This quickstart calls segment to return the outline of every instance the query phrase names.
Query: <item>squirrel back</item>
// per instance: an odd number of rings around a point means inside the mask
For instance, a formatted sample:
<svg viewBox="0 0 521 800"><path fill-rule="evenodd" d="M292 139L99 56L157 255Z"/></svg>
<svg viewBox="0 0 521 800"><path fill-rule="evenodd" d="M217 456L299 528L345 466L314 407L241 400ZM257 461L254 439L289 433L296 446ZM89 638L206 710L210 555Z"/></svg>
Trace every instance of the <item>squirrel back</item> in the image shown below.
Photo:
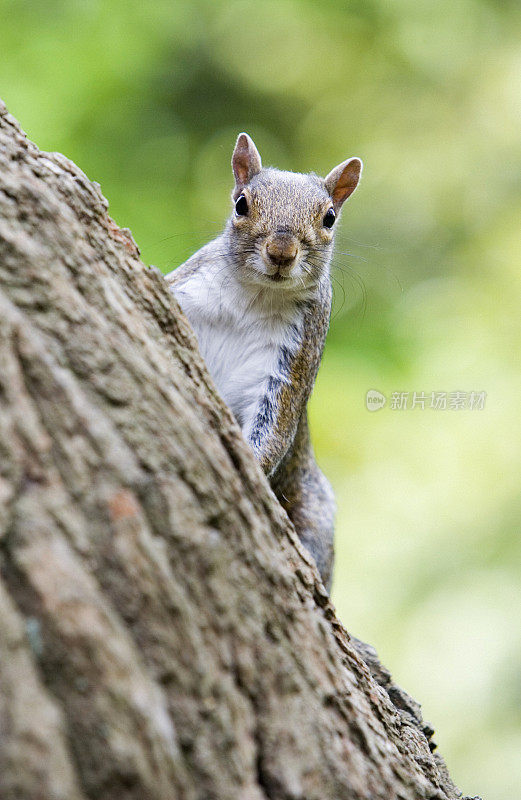
<svg viewBox="0 0 521 800"><path fill-rule="evenodd" d="M293 522L300 537L316 560L324 582L329 588L331 577L334 502L330 487L315 463L307 427L306 405L314 385L329 323L332 297L329 270L333 247L335 224L343 204L357 186L362 166L360 159L354 157L341 163L324 179L316 175L287 172L262 167L260 156L251 138L243 132L238 138L231 161L236 183L231 197L235 207L222 234L197 252L186 263L166 277L194 329L202 355L224 400L228 403L278 497Z"/></svg>

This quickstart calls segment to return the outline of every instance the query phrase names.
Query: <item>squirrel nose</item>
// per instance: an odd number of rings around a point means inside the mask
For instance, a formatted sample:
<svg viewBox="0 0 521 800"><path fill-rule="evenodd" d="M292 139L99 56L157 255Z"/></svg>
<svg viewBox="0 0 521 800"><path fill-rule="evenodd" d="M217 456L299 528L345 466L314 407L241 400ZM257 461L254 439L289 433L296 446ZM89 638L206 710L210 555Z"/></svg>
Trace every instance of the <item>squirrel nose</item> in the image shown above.
<svg viewBox="0 0 521 800"><path fill-rule="evenodd" d="M298 248L298 243L295 237L291 234L284 233L274 235L267 241L266 250L268 256L271 262L279 268L290 267L296 259Z"/></svg>

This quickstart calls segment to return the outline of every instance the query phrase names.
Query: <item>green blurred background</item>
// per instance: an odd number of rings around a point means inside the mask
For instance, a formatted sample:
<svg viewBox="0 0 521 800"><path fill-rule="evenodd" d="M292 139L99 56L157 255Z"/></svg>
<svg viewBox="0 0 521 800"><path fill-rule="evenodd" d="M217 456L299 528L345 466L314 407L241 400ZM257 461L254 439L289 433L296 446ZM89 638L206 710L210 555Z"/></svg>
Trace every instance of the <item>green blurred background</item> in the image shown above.
<svg viewBox="0 0 521 800"><path fill-rule="evenodd" d="M375 645L399 682L421 701L453 776L464 792L493 800L512 800L521 785L521 547L520 543L521 265L521 4L512 0L384 0L317 2L313 0L162 2L71 0L0 2L0 94L41 149L62 151L101 185L117 223L130 227L146 261L168 272L219 231L229 211L230 158L236 134L244 128L254 137L266 164L323 174L347 156L360 155L366 164L362 185L345 209L337 240L334 317L311 409L312 427L318 458L334 485L339 505L334 599L347 629ZM382 410L369 414L364 403L368 391L487 391L485 410Z"/></svg>

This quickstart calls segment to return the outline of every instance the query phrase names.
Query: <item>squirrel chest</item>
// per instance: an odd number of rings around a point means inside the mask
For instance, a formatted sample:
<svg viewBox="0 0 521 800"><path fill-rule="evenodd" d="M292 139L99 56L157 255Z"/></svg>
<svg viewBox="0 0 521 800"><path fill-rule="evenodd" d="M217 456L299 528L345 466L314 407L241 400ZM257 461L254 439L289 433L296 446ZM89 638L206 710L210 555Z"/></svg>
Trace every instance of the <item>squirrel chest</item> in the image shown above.
<svg viewBox="0 0 521 800"><path fill-rule="evenodd" d="M176 292L177 299L190 320L195 332L200 350L219 392L235 416L244 433L248 434L262 403L285 382L289 382L288 361L301 345L302 337L301 325L302 315L295 303L273 308L274 299L267 294L252 305L251 298L244 297L241 288L228 285L220 293L211 288L207 276L196 271ZM206 296L211 291L211 297Z"/></svg>

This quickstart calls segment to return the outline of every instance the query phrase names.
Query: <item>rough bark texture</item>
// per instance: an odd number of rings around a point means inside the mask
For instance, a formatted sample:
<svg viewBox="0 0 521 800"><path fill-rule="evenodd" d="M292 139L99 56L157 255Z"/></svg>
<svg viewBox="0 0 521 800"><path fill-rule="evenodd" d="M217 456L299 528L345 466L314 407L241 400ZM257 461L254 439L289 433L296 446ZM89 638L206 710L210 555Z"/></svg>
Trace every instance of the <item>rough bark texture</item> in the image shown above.
<svg viewBox="0 0 521 800"><path fill-rule="evenodd" d="M114 225L98 187L62 155L40 153L0 104L0 798L27 800L165 800L182 799L300 800L459 798L440 760L432 754L417 707L392 682L371 653L351 639L338 620L316 572L206 372L187 323L158 271L144 266L129 232ZM359 654L364 652L377 680Z"/></svg>

